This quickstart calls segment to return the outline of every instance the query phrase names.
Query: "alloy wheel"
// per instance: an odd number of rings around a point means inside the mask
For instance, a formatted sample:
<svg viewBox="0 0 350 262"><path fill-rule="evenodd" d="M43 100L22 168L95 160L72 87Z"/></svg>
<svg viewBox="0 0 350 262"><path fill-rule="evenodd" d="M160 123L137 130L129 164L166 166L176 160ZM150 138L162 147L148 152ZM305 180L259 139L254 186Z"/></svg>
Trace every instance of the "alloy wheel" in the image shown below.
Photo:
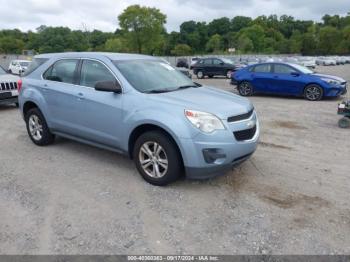
<svg viewBox="0 0 350 262"><path fill-rule="evenodd" d="M252 91L252 89L251 85L247 82L242 82L239 88L239 90L241 95L246 96L250 95Z"/></svg>
<svg viewBox="0 0 350 262"><path fill-rule="evenodd" d="M165 151L161 145L155 142L151 141L149 142L145 142L141 147L139 153L139 160L142 168L145 173L149 176L153 178L160 178L164 176L167 172L168 170L168 159Z"/></svg>
<svg viewBox="0 0 350 262"><path fill-rule="evenodd" d="M315 100L319 100L321 96L321 90L316 86L311 86L306 89L306 94L305 94L307 99L314 101Z"/></svg>
<svg viewBox="0 0 350 262"><path fill-rule="evenodd" d="M33 114L29 118L29 131L33 139L37 141L41 140L43 136L43 127L41 121L38 116Z"/></svg>

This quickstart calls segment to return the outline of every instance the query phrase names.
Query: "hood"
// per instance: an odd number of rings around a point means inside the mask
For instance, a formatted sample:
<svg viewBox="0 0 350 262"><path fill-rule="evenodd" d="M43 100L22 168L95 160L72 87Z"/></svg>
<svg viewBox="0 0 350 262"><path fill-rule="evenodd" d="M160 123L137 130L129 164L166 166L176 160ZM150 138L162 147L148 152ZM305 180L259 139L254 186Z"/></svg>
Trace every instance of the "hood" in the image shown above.
<svg viewBox="0 0 350 262"><path fill-rule="evenodd" d="M311 75L321 78L324 78L338 81L342 82L346 82L347 81L342 78L335 76L323 74L314 73L314 74Z"/></svg>
<svg viewBox="0 0 350 262"><path fill-rule="evenodd" d="M0 75L0 82L17 82L19 79L19 77L14 75L8 74L3 74L5 75Z"/></svg>
<svg viewBox="0 0 350 262"><path fill-rule="evenodd" d="M151 94L150 96L152 100L156 101L170 104L174 104L181 107L185 110L185 109L202 111L206 112L211 113L217 116L221 119L227 119L228 117L247 113L254 107L249 100L234 94L211 87L207 87L203 86L198 88L190 88L171 92L156 94Z"/></svg>

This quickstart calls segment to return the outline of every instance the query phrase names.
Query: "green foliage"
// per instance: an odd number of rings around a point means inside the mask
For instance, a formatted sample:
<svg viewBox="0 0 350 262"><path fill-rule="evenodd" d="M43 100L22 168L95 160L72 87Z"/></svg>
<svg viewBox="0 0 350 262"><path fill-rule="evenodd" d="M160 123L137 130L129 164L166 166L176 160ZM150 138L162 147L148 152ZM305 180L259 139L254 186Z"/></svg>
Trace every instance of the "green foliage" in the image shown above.
<svg viewBox="0 0 350 262"><path fill-rule="evenodd" d="M166 15L162 14L158 9L154 8L146 7L142 7L138 5L132 5L125 9L122 14L118 16L119 23L120 27L130 49L139 53L144 53L153 54L157 48L162 44L160 42L164 40L162 34L164 30L164 26L166 22Z"/></svg>
<svg viewBox="0 0 350 262"><path fill-rule="evenodd" d="M322 18L322 22L318 22L298 20L291 16L285 15L280 16L274 15L253 18L242 16L238 16L231 18L224 17L215 19L210 22L185 21L180 26L180 31L167 33L164 27L166 20L166 15L161 13L158 9L133 5L127 8L118 16L120 28L113 32L74 30L65 27L50 27L43 25L39 27L34 31L22 32L18 29L8 30L0 30L0 53L10 53L19 54L26 49L31 49L41 53L73 51L98 51L121 52L132 52L156 55L184 55L228 52L228 48L236 48L236 53L264 53L268 54L279 53L283 54L294 53L301 53L305 55L317 55L350 54L350 15L344 16L326 14Z"/></svg>
<svg viewBox="0 0 350 262"><path fill-rule="evenodd" d="M191 51L192 53L191 47L186 44L177 44L173 50L171 50L171 54L177 56L186 56L191 54Z"/></svg>

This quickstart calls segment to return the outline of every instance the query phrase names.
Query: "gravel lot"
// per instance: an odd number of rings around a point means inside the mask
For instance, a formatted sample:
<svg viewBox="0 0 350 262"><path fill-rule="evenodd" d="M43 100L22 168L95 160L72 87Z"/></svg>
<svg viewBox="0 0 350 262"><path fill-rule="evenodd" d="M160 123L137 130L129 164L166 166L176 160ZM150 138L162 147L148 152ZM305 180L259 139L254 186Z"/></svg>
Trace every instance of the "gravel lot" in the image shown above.
<svg viewBox="0 0 350 262"><path fill-rule="evenodd" d="M146 253L165 254L305 254L350 254L350 131L338 128L336 110L340 99L312 102L294 98L257 96L251 98L259 114L262 128L261 143L253 157L239 168L221 177L205 181L195 181L183 180L164 188L151 186L140 178L131 160L116 154L60 138L51 146L43 148L35 146L27 136L24 123L15 107L0 107L1 126L0 131L0 254L142 254ZM317 71L338 75L350 80L350 65L320 68ZM201 82L231 91L233 90L226 79L208 79Z"/></svg>

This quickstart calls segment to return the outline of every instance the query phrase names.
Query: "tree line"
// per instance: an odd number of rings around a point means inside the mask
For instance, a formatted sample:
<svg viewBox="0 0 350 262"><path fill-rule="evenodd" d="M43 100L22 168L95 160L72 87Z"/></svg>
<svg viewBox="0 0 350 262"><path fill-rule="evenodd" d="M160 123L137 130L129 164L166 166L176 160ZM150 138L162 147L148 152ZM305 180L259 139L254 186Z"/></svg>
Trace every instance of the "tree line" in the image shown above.
<svg viewBox="0 0 350 262"><path fill-rule="evenodd" d="M67 27L51 27L43 25L33 31L23 32L17 29L0 31L0 53L19 54L24 50L34 50L38 53L44 53L74 51L91 51L130 52L157 55L175 55L179 56L214 53L223 55L234 48L236 54L247 54L252 53L275 54L330 55L336 54L341 55L350 53L350 12L347 16L331 15L323 15L321 23L309 20L299 20L287 15L260 16L254 19L246 16L236 16L232 18L224 17L215 19L208 23L204 22L190 21L183 22L180 26L180 31L168 33L165 28L166 20L166 15L161 13L159 9L135 5L127 7L118 17L120 27L114 32L103 32L99 30L88 31L84 30L72 30Z"/></svg>

